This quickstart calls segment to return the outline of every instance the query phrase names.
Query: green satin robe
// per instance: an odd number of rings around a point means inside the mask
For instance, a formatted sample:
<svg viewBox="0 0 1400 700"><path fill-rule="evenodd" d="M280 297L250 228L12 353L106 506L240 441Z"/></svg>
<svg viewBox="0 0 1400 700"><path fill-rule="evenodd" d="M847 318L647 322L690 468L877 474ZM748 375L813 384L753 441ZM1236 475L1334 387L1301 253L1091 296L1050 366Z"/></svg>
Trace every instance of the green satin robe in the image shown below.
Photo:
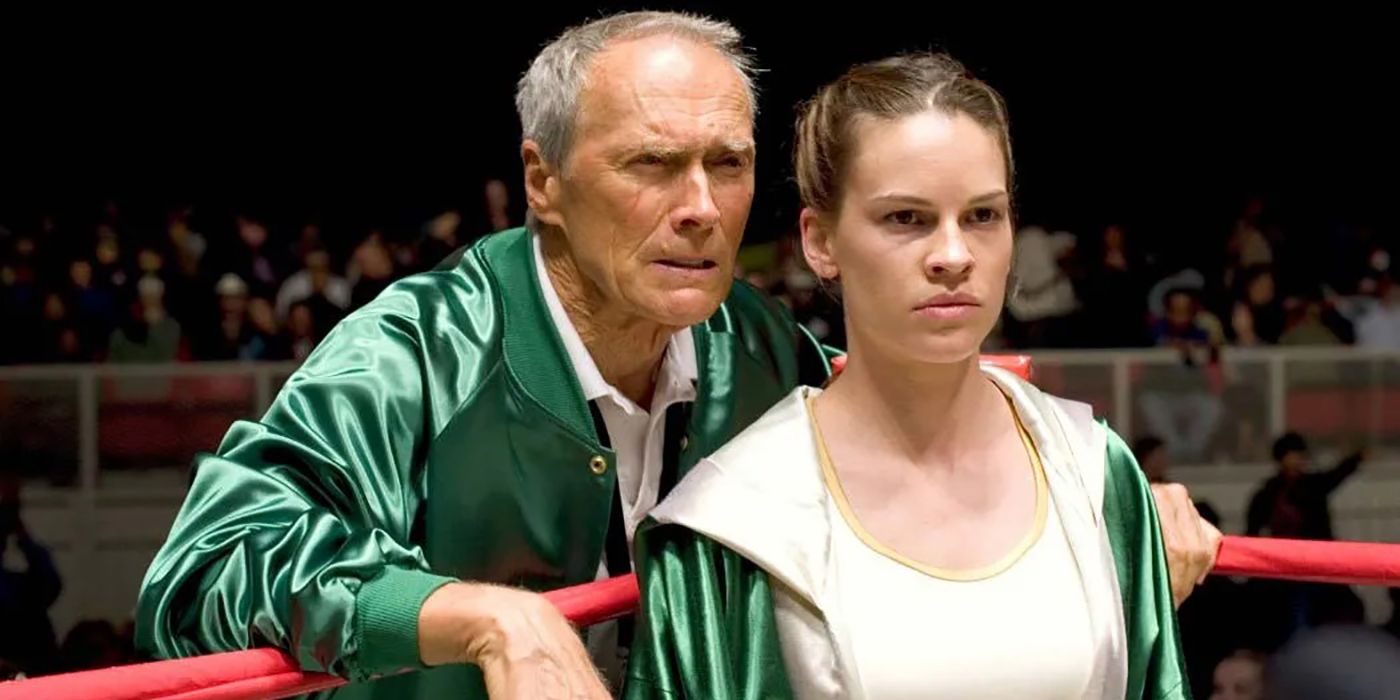
<svg viewBox="0 0 1400 700"><path fill-rule="evenodd" d="M769 700L793 697L783 662L768 577L763 570L734 551L679 525L657 525L652 520L638 532L635 544L641 585L642 614L631 657L625 697L629 700L669 699L718 700ZM1190 699L1190 695L1160 529L1150 489L1129 448L1110 429L1105 470L1104 521L1114 559L1123 605L1128 656L1127 699Z"/></svg>
<svg viewBox="0 0 1400 700"><path fill-rule="evenodd" d="M592 581L599 567L615 484L615 455L600 445L587 405L541 295L529 233L518 229L489 236L437 270L404 279L337 326L294 375L261 420L235 423L215 454L198 457L187 499L144 581L137 609L137 645L160 659L272 645L290 652L305 669L334 673L356 681L336 698L485 698L477 669L453 665L367 683L372 678L419 667L416 620L423 600L436 588L457 578L545 590ZM829 370L826 352L792 322L780 305L738 282L714 318L693 328L700 380L680 464L682 473L752 422L800 382L821 383ZM596 455L608 461L602 475L589 469Z"/></svg>

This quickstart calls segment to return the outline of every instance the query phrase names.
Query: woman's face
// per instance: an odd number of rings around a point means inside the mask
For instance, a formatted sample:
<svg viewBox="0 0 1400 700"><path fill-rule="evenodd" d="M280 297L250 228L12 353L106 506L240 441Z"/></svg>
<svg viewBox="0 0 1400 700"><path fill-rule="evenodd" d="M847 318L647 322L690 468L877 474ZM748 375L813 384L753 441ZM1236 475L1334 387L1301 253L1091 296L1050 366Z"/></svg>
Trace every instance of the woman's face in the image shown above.
<svg viewBox="0 0 1400 700"><path fill-rule="evenodd" d="M825 279L839 276L852 346L878 347L881 354L926 362L958 362L976 353L1000 316L1013 249L1007 174L1001 147L992 133L968 117L934 110L893 120L862 118L853 127L853 148L836 212L819 214L809 209L802 214L803 247L811 267Z"/></svg>

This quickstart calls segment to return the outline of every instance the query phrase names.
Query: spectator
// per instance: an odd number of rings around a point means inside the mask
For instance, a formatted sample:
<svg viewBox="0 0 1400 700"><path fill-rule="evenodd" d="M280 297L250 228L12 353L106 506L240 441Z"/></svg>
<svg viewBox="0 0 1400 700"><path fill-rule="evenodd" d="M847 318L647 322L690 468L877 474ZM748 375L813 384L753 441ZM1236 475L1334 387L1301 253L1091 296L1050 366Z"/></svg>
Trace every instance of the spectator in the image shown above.
<svg viewBox="0 0 1400 700"><path fill-rule="evenodd" d="M1166 473L1170 458L1164 441L1156 436L1148 435L1136 440L1133 446L1133 452L1144 474L1151 483L1163 483L1167 481Z"/></svg>
<svg viewBox="0 0 1400 700"><path fill-rule="evenodd" d="M351 308L358 308L376 297L393 282L395 271L393 258L389 248L384 244L382 232L373 229L354 251L347 274L348 280L352 286L351 301Z"/></svg>
<svg viewBox="0 0 1400 700"><path fill-rule="evenodd" d="M1326 312L1322 301L1315 298L1297 298L1287 305L1287 319L1284 330L1279 339L1279 344L1285 346L1333 346L1342 344L1341 338L1326 321Z"/></svg>
<svg viewBox="0 0 1400 700"><path fill-rule="evenodd" d="M27 254L17 247L25 240L20 238L6 257L0 259L0 310L13 333L8 341L0 343L0 363L20 363L44 361L40 336L43 330L41 319L43 300L32 255L32 242Z"/></svg>
<svg viewBox="0 0 1400 700"><path fill-rule="evenodd" d="M1178 611L1183 651L1193 697L1210 697L1220 678L1220 664L1242 646L1252 646L1258 643L1253 623L1261 610L1246 593L1244 586L1227 577L1211 576L1195 589L1190 598L1183 602ZM1204 506L1211 511L1209 516L1203 509L1203 516L1218 526L1218 518L1208 506Z"/></svg>
<svg viewBox="0 0 1400 700"><path fill-rule="evenodd" d="M119 299L122 299L128 290L128 272L122 258L120 238L115 228L109 224L102 224L97 227L96 242L94 249L94 256L96 263L94 267L94 284L108 288L114 291Z"/></svg>
<svg viewBox="0 0 1400 700"><path fill-rule="evenodd" d="M459 247L459 232L462 222L462 215L457 210L449 210L441 213L426 223L424 227L424 235L418 246L417 256L417 264L420 269L431 269Z"/></svg>
<svg viewBox="0 0 1400 700"><path fill-rule="evenodd" d="M126 322L112 334L108 358L111 362L124 363L158 363L175 361L180 353L182 339L180 324L167 313L164 303L165 285L158 277L146 276L138 284L139 300Z"/></svg>
<svg viewBox="0 0 1400 700"><path fill-rule="evenodd" d="M835 301L831 291L821 287L818 279L810 270L803 268L794 268L789 270L785 276L781 291L785 293L782 297L791 309L795 320L809 330L818 341L835 346L844 347L845 337L844 316L841 308Z"/></svg>
<svg viewBox="0 0 1400 700"><path fill-rule="evenodd" d="M102 669L127 663L129 658L125 652L123 641L115 626L107 620L85 620L77 623L65 636L60 654L62 670L68 672Z"/></svg>
<svg viewBox="0 0 1400 700"><path fill-rule="evenodd" d="M138 251L137 256L136 271L139 278L149 275L158 277L165 281L169 275L167 270L165 257L156 246L142 246Z"/></svg>
<svg viewBox="0 0 1400 700"><path fill-rule="evenodd" d="M1361 625L1365 624L1365 604L1349 585L1318 585L1313 588L1311 603L1308 609L1308 624L1312 627L1322 627L1332 625L1341 625L1346 626Z"/></svg>
<svg viewBox="0 0 1400 700"><path fill-rule="evenodd" d="M1199 322L1199 301L1190 290L1175 290L1166 296L1166 315L1153 328L1152 335L1157 345L1175 349L1181 358L1180 364L1157 371L1147 380L1141 394L1140 405L1147 427L1164 440L1173 459L1178 461L1199 459L1204 455L1217 428L1223 409L1222 401L1212 388L1208 371L1213 369L1218 358L1211 334Z"/></svg>
<svg viewBox="0 0 1400 700"><path fill-rule="evenodd" d="M268 245L269 233L265 224L259 219L246 215L240 215L236 221L239 240L239 244L231 255L231 263L226 271L236 273L249 287L250 293L255 296L268 296L276 294L283 269L281 259L273 253L273 247Z"/></svg>
<svg viewBox="0 0 1400 700"><path fill-rule="evenodd" d="M252 298L248 304L248 319L252 332L247 341L240 350L240 358L247 360L284 360L292 358L291 351L286 337L281 334L272 303L265 298Z"/></svg>
<svg viewBox="0 0 1400 700"><path fill-rule="evenodd" d="M1264 684L1263 680L1265 659L1260 653L1244 650L1240 650L1221 660L1215 667L1213 687L1210 696L1210 700L1264 700Z"/></svg>
<svg viewBox="0 0 1400 700"><path fill-rule="evenodd" d="M500 231L513 227L509 212L509 193L505 182L499 179L492 179L485 184L485 200L488 228L481 233Z"/></svg>
<svg viewBox="0 0 1400 700"><path fill-rule="evenodd" d="M219 308L216 325L206 332L197 356L203 360L228 360L243 359L243 350L255 332L248 320L248 286L236 275L229 273L221 277L216 287Z"/></svg>
<svg viewBox="0 0 1400 700"><path fill-rule="evenodd" d="M176 270L181 277L191 280L200 278L203 259L208 247L205 237L191 228L188 210L176 209L167 214L167 243L172 254L172 259Z"/></svg>
<svg viewBox="0 0 1400 700"><path fill-rule="evenodd" d="M1266 670L1265 681L1266 696L1271 700L1370 700L1395 697L1400 685L1400 642L1378 630L1358 625L1333 625L1301 634L1273 657Z"/></svg>
<svg viewBox="0 0 1400 700"><path fill-rule="evenodd" d="M301 228L295 246L291 249L292 259L304 261L308 255L315 251L321 250L326 247L322 237L322 230L319 224L312 222L305 222Z"/></svg>
<svg viewBox="0 0 1400 700"><path fill-rule="evenodd" d="M1365 306L1355 318L1355 329L1358 345L1365 347L1391 349L1400 349L1400 287L1394 284L1393 278L1387 275L1376 283L1373 302Z"/></svg>
<svg viewBox="0 0 1400 700"><path fill-rule="evenodd" d="M80 363L93 361L101 353L91 343L89 335L82 333L80 324L73 318L63 297L57 293L51 293L45 296L42 316L43 322L39 327L37 352L36 359L43 362L58 363Z"/></svg>
<svg viewBox="0 0 1400 700"><path fill-rule="evenodd" d="M1170 295L1184 292L1193 298L1195 311L1194 324L1205 331L1210 346L1216 348L1224 345L1226 338L1223 324L1203 303L1205 291L1205 278L1197 269L1185 268L1163 278L1151 287L1148 293L1148 310L1151 321L1149 329L1149 340L1156 345L1158 339L1155 330L1168 314L1167 302Z"/></svg>
<svg viewBox="0 0 1400 700"><path fill-rule="evenodd" d="M1273 447L1273 456L1278 472L1263 483L1250 500L1247 519L1247 534L1287 538L1333 540L1333 529L1328 503L1330 495L1361 467L1365 452L1359 451L1351 454L1326 471L1315 473L1307 471L1309 463L1309 450L1305 439L1294 431L1279 437Z"/></svg>
<svg viewBox="0 0 1400 700"><path fill-rule="evenodd" d="M208 311L214 304L210 279L205 274L204 263L208 245L204 236L192 229L189 222L189 212L185 209L176 209L168 212L165 240L159 248L164 259L165 268L161 278L167 283L167 298L171 314L187 329L203 328L209 324Z"/></svg>
<svg viewBox="0 0 1400 700"><path fill-rule="evenodd" d="M61 593L61 581L47 549L32 539L20 515L20 481L14 474L0 474L0 621L0 656L28 675L38 675L52 670L55 647L55 637L48 611Z"/></svg>
<svg viewBox="0 0 1400 700"><path fill-rule="evenodd" d="M286 318L294 304L302 303L310 307L315 317L318 338L328 331L344 314L349 307L351 299L350 285L345 279L332 273L329 253L322 248L307 253L305 260L305 269L289 277L279 290L276 300L276 310L279 318Z"/></svg>
<svg viewBox="0 0 1400 700"><path fill-rule="evenodd" d="M1085 269L1079 297L1084 300L1084 323L1083 344L1094 347L1139 347L1147 344L1146 326L1147 312L1145 299L1147 290L1143 281L1143 265L1129 248L1124 228L1111 224L1104 229L1099 247Z"/></svg>
<svg viewBox="0 0 1400 700"><path fill-rule="evenodd" d="M1236 345L1248 346L1277 344L1283 331L1284 321L1283 305L1278 301L1275 279L1271 270L1267 267L1257 266L1246 271L1241 291L1232 308L1232 335Z"/></svg>
<svg viewBox="0 0 1400 700"><path fill-rule="evenodd" d="M1242 272L1258 266L1267 266L1274 264L1274 255L1273 248L1263 229L1263 220L1265 216L1265 204L1263 198L1253 197L1248 201L1227 242L1224 289L1234 288Z"/></svg>
<svg viewBox="0 0 1400 700"><path fill-rule="evenodd" d="M321 338L316 332L318 323L310 306L303 302L292 305L288 318L287 332L290 357L297 362L303 362L314 348Z"/></svg>
<svg viewBox="0 0 1400 700"><path fill-rule="evenodd" d="M97 284L94 278L94 266L87 259L75 259L69 263L69 283L67 298L69 315L83 334L80 339L85 355L92 356L95 349L103 347L119 318L119 301L116 290L109 286Z"/></svg>
<svg viewBox="0 0 1400 700"><path fill-rule="evenodd" d="M1297 432L1290 432L1275 440L1272 452L1277 466L1277 474L1264 482L1250 500L1247 510L1246 534L1253 536L1323 540L1333 539L1333 530L1328 501L1332 492L1359 469L1364 457L1364 452L1354 452L1325 472L1309 473L1309 450L1305 439ZM1255 597L1267 612L1265 626L1274 627L1278 639L1286 640L1304 626L1338 622L1358 621L1361 615L1360 601L1347 588L1280 581L1261 581L1251 588Z"/></svg>
<svg viewBox="0 0 1400 700"><path fill-rule="evenodd" d="M1054 346L1062 340L1068 317L1076 311L1079 305L1073 285L1064 268L1066 262L1074 253L1075 238L1067 232L1048 233L1042 228L1031 225L1016 234L1012 273L1012 292L1006 303L1008 314L1015 322L1014 338L1019 346L1029 348Z"/></svg>

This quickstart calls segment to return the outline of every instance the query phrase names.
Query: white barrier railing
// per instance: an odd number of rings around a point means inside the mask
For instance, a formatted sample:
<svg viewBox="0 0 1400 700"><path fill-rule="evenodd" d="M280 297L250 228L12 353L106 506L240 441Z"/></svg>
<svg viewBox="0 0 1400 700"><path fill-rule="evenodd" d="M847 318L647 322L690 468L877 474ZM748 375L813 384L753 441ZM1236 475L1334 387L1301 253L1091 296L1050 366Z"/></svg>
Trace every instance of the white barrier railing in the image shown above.
<svg viewBox="0 0 1400 700"><path fill-rule="evenodd" d="M1400 421L1391 421L1387 408L1400 408L1400 352L1347 347L1273 348L1225 349L1217 366L1208 370L1185 370L1175 352L1164 349L1124 350L1061 350L1032 352L1037 381L1053 393L1091 402L1121 434L1131 437L1153 431L1142 420L1162 417L1146 410L1145 399L1158 394L1178 397L1193 390L1215 397L1221 423L1236 427L1245 423L1257 436L1234 436L1241 444L1219 445L1205 454L1190 454L1190 461L1224 461L1254 463L1268 460L1259 445L1293 427L1313 428L1322 444L1368 444L1379 448L1400 447ZM19 439L31 449L63 462L72 475L64 480L86 492L95 489L104 462L102 439L114 437L110 423L136 408L158 415L163 401L169 412L200 411L207 399L219 404L228 416L253 417L266 410L283 381L296 369L293 363L191 363L159 365L73 365L0 367L0 441ZM25 429L46 413L55 417L39 431L50 440ZM165 467L187 462L192 454L169 454Z"/></svg>

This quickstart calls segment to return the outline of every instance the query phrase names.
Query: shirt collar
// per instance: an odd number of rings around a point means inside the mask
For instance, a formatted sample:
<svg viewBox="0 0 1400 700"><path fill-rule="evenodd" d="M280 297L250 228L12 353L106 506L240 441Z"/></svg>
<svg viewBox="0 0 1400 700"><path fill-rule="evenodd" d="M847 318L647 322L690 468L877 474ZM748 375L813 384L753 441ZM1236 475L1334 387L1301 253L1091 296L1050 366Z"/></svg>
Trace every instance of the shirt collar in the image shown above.
<svg viewBox="0 0 1400 700"><path fill-rule="evenodd" d="M586 400L592 401L609 396L625 408L631 410L640 408L604 379L566 311L548 275L543 258L540 235L531 233L538 280L552 321L560 337ZM669 339L658 377L653 401L653 405L664 405L672 399L693 400L698 379L698 367L693 336L688 328L673 334Z"/></svg>

